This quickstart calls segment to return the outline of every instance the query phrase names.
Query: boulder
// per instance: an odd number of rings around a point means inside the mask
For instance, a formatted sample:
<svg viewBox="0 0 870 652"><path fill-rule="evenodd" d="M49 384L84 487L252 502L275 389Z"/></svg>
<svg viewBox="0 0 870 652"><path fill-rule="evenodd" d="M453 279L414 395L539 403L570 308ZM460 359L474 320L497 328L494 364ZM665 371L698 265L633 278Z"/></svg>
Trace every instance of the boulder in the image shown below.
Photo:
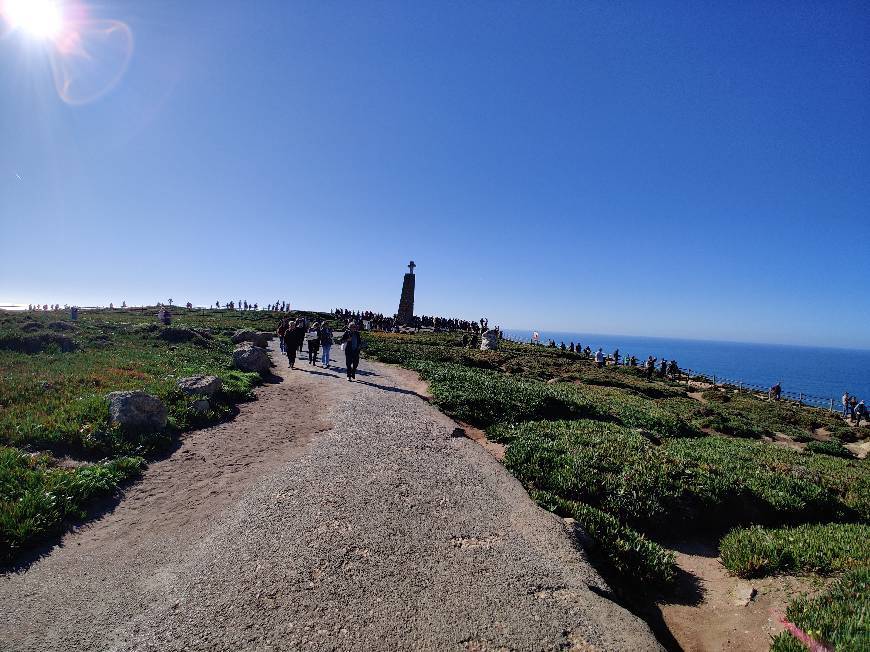
<svg viewBox="0 0 870 652"><path fill-rule="evenodd" d="M480 350L484 351L489 350L498 350L499 344L498 332L494 330L487 330L481 335Z"/></svg>
<svg viewBox="0 0 870 652"><path fill-rule="evenodd" d="M222 383L221 379L215 376L203 375L199 375L180 379L176 384L179 390L186 395L196 395L211 398L216 393L222 389Z"/></svg>
<svg viewBox="0 0 870 652"><path fill-rule="evenodd" d="M167 424L167 414L166 407L160 399L139 390L134 391L119 391L108 394L110 422L128 430L147 431L162 430Z"/></svg>
<svg viewBox="0 0 870 652"><path fill-rule="evenodd" d="M197 400L192 404L191 409L195 412L202 414L208 412L210 409L210 404L208 400L203 398Z"/></svg>
<svg viewBox="0 0 870 652"><path fill-rule="evenodd" d="M264 375L268 373L271 365L271 362L265 348L256 346L249 342L243 342L233 351L233 366L237 369L248 372L256 372Z"/></svg>
<svg viewBox="0 0 870 652"><path fill-rule="evenodd" d="M250 342L255 346L263 348L267 348L268 341L264 334L259 332L247 329L236 330L232 338L232 342L238 344L246 342Z"/></svg>

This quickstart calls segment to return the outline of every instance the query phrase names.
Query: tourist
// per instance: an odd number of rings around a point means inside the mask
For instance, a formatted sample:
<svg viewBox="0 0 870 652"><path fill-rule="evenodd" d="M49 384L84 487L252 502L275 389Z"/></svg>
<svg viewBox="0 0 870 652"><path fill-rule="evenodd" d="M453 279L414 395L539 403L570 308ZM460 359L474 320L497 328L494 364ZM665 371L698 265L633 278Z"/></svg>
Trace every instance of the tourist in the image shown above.
<svg viewBox="0 0 870 652"><path fill-rule="evenodd" d="M288 327L284 334L285 351L288 357L289 364L291 369L295 368L296 353L301 341L303 340L305 332L300 320L298 320Z"/></svg>
<svg viewBox="0 0 870 652"><path fill-rule="evenodd" d="M849 399L849 414L850 420L854 421L855 417L855 410L857 406L858 401L857 397L853 395Z"/></svg>
<svg viewBox="0 0 870 652"><path fill-rule="evenodd" d="M867 419L867 409L864 400L862 400L855 406L855 414L857 421L856 426L860 428L862 419Z"/></svg>
<svg viewBox="0 0 870 652"><path fill-rule="evenodd" d="M348 381L354 381L359 361L360 351L362 347L361 337L359 331L359 324L355 321L350 323L341 338L342 346L344 350L346 359L346 369Z"/></svg>
<svg viewBox="0 0 870 652"><path fill-rule="evenodd" d="M613 355L614 364L617 366L620 364L620 352L618 348L614 350Z"/></svg>
<svg viewBox="0 0 870 652"><path fill-rule="evenodd" d="M605 359L602 348L599 348L595 354L595 363L598 368L603 368L605 363Z"/></svg>
<svg viewBox="0 0 870 652"><path fill-rule="evenodd" d="M286 317L281 319L278 326L276 330L277 335L279 340L280 352L285 353L285 345L284 338L285 334L290 327L290 319Z"/></svg>
<svg viewBox="0 0 870 652"><path fill-rule="evenodd" d="M305 339L305 334L308 330L308 321L307 317L302 317L297 320L297 327L302 328L302 336L298 342L298 353L302 354L303 350L303 346Z"/></svg>
<svg viewBox="0 0 870 652"><path fill-rule="evenodd" d="M844 392L841 400L843 408L843 418L847 417L850 413L850 397L848 392Z"/></svg>
<svg viewBox="0 0 870 652"><path fill-rule="evenodd" d="M320 327L320 323L314 323L311 327L306 336L308 348L308 360L310 365L315 365L316 367L317 356L320 346L320 336L319 331Z"/></svg>
<svg viewBox="0 0 870 652"><path fill-rule="evenodd" d="M324 321L320 329L319 338L320 336L320 343L322 348L321 361L322 359L323 368L328 368L330 361L330 352L333 341L333 332L329 325Z"/></svg>
<svg viewBox="0 0 870 652"><path fill-rule="evenodd" d="M650 355L647 359L645 365L646 378L651 381L654 372L655 364L655 359Z"/></svg>
<svg viewBox="0 0 870 652"><path fill-rule="evenodd" d="M781 396L781 385L778 381L776 384L769 389L769 400L779 401Z"/></svg>
<svg viewBox="0 0 870 652"><path fill-rule="evenodd" d="M667 366L667 362L664 356L661 360L660 364L660 368L659 375L661 378L665 378L666 374Z"/></svg>

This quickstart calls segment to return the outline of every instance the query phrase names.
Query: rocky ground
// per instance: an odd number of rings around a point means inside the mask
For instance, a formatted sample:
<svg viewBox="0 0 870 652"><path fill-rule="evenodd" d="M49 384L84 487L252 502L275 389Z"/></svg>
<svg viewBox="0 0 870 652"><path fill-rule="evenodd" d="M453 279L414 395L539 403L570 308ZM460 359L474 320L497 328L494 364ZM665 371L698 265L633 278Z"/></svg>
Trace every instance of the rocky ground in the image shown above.
<svg viewBox="0 0 870 652"><path fill-rule="evenodd" d="M423 400L405 372L363 361L357 383L348 383L339 371L310 367L303 358L292 372L276 353L278 382L258 390L258 401L244 406L235 421L189 434L171 458L154 464L114 510L74 533L31 564L0 577L0 648L14 650L285 650L505 649L648 650L661 649L646 624L609 599L607 588L559 520L535 506L518 483L485 449L465 437L452 437L456 425Z"/></svg>

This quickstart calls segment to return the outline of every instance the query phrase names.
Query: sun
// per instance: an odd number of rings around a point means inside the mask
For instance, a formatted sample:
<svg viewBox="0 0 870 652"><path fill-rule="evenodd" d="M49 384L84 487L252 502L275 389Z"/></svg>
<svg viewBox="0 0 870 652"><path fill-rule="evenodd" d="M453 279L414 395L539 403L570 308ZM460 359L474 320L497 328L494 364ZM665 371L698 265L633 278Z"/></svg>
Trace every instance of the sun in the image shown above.
<svg viewBox="0 0 870 652"><path fill-rule="evenodd" d="M63 27L63 13L59 2L52 0L0 0L0 12L13 29L19 29L31 36L38 39L51 39L57 36Z"/></svg>

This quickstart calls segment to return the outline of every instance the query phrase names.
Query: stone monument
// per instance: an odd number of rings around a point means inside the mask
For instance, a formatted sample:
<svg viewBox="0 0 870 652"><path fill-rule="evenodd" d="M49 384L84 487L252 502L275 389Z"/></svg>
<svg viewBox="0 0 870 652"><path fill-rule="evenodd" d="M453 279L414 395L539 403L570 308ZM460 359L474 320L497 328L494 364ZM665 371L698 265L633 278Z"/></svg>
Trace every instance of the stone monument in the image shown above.
<svg viewBox="0 0 870 652"><path fill-rule="evenodd" d="M414 304L415 278L414 269L416 265L412 259L409 264L409 272L404 275L403 286L398 311L397 320L400 325L406 325L412 323L414 314Z"/></svg>

